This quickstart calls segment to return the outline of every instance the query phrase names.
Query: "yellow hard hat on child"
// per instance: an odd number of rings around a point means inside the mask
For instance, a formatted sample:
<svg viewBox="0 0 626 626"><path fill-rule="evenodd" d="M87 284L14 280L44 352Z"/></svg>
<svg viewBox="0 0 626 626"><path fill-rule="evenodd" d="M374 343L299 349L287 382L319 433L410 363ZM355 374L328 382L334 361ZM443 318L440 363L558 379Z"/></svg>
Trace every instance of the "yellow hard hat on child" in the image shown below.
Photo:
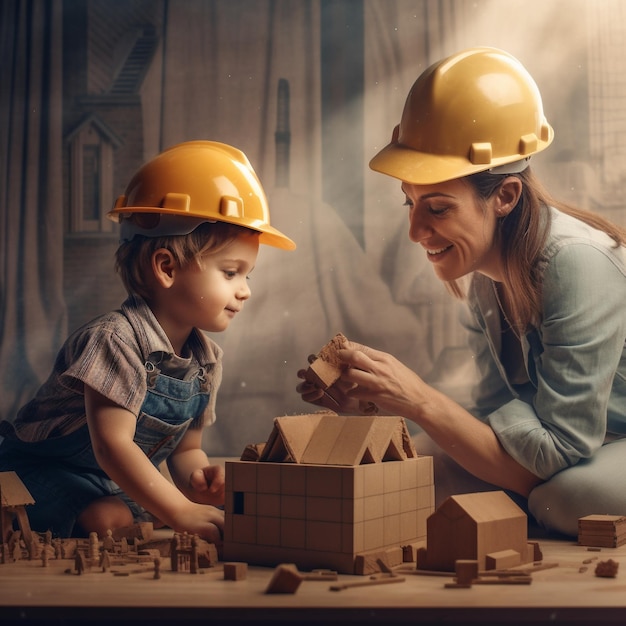
<svg viewBox="0 0 626 626"><path fill-rule="evenodd" d="M468 49L437 62L424 71L412 86L406 101L400 123L394 130L391 142L370 160L370 167L374 170L413 184L433 184L492 169L505 173L523 170L530 156L546 148L553 140L554 132L544 116L541 97L536 84L528 72L516 58L499 49L483 47Z"/></svg>
<svg viewBox="0 0 626 626"><path fill-rule="evenodd" d="M269 209L265 193L257 176L244 153L228 144L210 141L191 141L178 144L164 151L141 167L131 180L124 195L118 198L112 211L107 214L109 218L122 223L122 238L128 240L138 233L149 237L187 234L195 229L200 223L222 221L242 226L260 233L260 243L292 251L296 246L292 240L270 225ZM157 214L158 218L151 226L131 224L125 217L144 213Z"/></svg>

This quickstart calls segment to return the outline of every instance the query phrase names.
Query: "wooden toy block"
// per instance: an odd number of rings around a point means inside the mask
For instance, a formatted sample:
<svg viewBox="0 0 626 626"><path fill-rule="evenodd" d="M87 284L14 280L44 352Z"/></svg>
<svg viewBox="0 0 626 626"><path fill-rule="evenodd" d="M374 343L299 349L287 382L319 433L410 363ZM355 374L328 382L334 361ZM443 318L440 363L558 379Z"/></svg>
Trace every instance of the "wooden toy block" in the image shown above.
<svg viewBox="0 0 626 626"><path fill-rule="evenodd" d="M487 569L487 556L512 551L519 555L518 563L527 562L528 555L534 552L527 549L527 519L525 513L502 491L493 491L452 496L446 499L435 512L427 518L427 550L418 552L417 569L440 571L454 571L455 562L460 559L477 560L481 569Z"/></svg>
<svg viewBox="0 0 626 626"><path fill-rule="evenodd" d="M301 495L306 493L306 467L300 465L284 464L280 464L281 480L281 494L290 495Z"/></svg>
<svg viewBox="0 0 626 626"><path fill-rule="evenodd" d="M497 552L490 553L485 556L485 568L486 570L510 568L519 565L521 562L522 555L516 551L511 549L508 549Z"/></svg>
<svg viewBox="0 0 626 626"><path fill-rule="evenodd" d="M389 489L382 494L383 502L383 517L398 516L401 511L401 491Z"/></svg>
<svg viewBox="0 0 626 626"><path fill-rule="evenodd" d="M257 516L257 527L256 536L259 543L269 546L281 546L281 525L279 517L267 517Z"/></svg>
<svg viewBox="0 0 626 626"><path fill-rule="evenodd" d="M364 483L363 493L364 497L375 496L381 496L384 492L384 466L381 462L371 465L372 470L368 472L367 479ZM400 485L396 485L396 489L398 489Z"/></svg>
<svg viewBox="0 0 626 626"><path fill-rule="evenodd" d="M306 504L307 500L305 496L281 495L281 502L280 515L281 519L305 519L306 515Z"/></svg>
<svg viewBox="0 0 626 626"><path fill-rule="evenodd" d="M238 581L247 579L248 564L244 562L228 562L223 564L223 568L224 580L229 580Z"/></svg>
<svg viewBox="0 0 626 626"><path fill-rule="evenodd" d="M418 487L420 475L432 476L432 457L418 457L413 447L404 444L406 425L402 418L391 416L343 416L327 413L276 418L265 450L272 451L257 461L226 461L227 475L238 481L227 487L223 560L275 566L285 562L292 563L301 569L328 568L347 574L353 573L356 555L395 548L401 554L403 545L416 543L426 538L426 519L433 511L434 485ZM333 458L341 463L310 463L305 460ZM330 454L345 444L348 454ZM263 481L272 484L261 492ZM407 472L401 468L405 465L412 466ZM245 466L244 472L232 466ZM420 502L420 491L426 502Z"/></svg>
<svg viewBox="0 0 626 626"><path fill-rule="evenodd" d="M258 469L254 463L242 463L231 467L231 474L226 482L231 491L257 492L257 483Z"/></svg>
<svg viewBox="0 0 626 626"><path fill-rule="evenodd" d="M315 360L311 363L306 371L305 379L323 389L327 389L333 385L347 367L340 360L337 355L337 350L344 348L347 344L347 338L341 333L337 333L317 354Z"/></svg>
<svg viewBox="0 0 626 626"><path fill-rule="evenodd" d="M281 480L280 467L265 464L260 466L259 466L257 474L257 493L262 494L281 494Z"/></svg>
<svg viewBox="0 0 626 626"><path fill-rule="evenodd" d="M306 550L306 523L305 519L281 519L281 547L290 550L288 549Z"/></svg>
<svg viewBox="0 0 626 626"><path fill-rule="evenodd" d="M383 493L393 492L397 492L400 485L401 489L401 472L402 464L394 463L382 463L383 473L382 471L383 481Z"/></svg>
<svg viewBox="0 0 626 626"><path fill-rule="evenodd" d="M543 560L543 556L539 542L533 541L529 541L528 544L529 547L532 551L532 555L530 555L529 561L538 562Z"/></svg>
<svg viewBox="0 0 626 626"><path fill-rule="evenodd" d="M296 592L302 581L302 575L298 572L297 567L293 564L282 564L277 566L264 593L269 594L277 593L292 594Z"/></svg>
<svg viewBox="0 0 626 626"><path fill-rule="evenodd" d="M460 559L455 562L456 583L464 585L471 585L472 581L478 578L479 570L478 561L474 560L466 560Z"/></svg>
<svg viewBox="0 0 626 626"><path fill-rule="evenodd" d="M319 466L307 466L306 473L306 489L307 495L313 497L318 496L322 497L341 498L343 493L342 475L344 474L341 467L334 468L326 465L317 467Z"/></svg>
<svg viewBox="0 0 626 626"><path fill-rule="evenodd" d="M232 529L232 534L230 537L225 534L224 539L225 543L231 541L237 541L237 543L257 544L257 536L256 532L257 528L256 520L256 516L237 515L233 515L231 519L232 524L228 526Z"/></svg>
<svg viewBox="0 0 626 626"><path fill-rule="evenodd" d="M393 545L394 543L401 534L401 524L400 515L395 514L384 515L383 532L383 545Z"/></svg>
<svg viewBox="0 0 626 626"><path fill-rule="evenodd" d="M382 550L376 550L362 553L356 556L354 571L355 575L370 575L381 571L388 572L392 571L392 568L399 566L403 563L403 553L402 549L399 545L398 547Z"/></svg>
<svg viewBox="0 0 626 626"><path fill-rule="evenodd" d="M626 543L626 517L617 515L590 515L578 519L578 544L587 546L598 547L617 547Z"/></svg>
<svg viewBox="0 0 626 626"><path fill-rule="evenodd" d="M364 550L368 551L381 549L385 546L384 539L385 541L384 532L386 519L379 517L378 518L364 521L363 526L364 535L363 542L363 546Z"/></svg>
<svg viewBox="0 0 626 626"><path fill-rule="evenodd" d="M257 502L256 510L258 516L271 517L280 518L281 500L281 496L278 494L266 494L257 494L256 502Z"/></svg>
<svg viewBox="0 0 626 626"><path fill-rule="evenodd" d="M339 523L343 522L343 500L339 497L308 497L306 500L306 518L313 521L323 521Z"/></svg>
<svg viewBox="0 0 626 626"><path fill-rule="evenodd" d="M381 518L384 514L384 495L382 494L365 497L363 499L363 517L364 521Z"/></svg>
<svg viewBox="0 0 626 626"><path fill-rule="evenodd" d="M311 521L307 521L306 526L306 549L313 551L324 551L341 552L342 545L341 536L341 524L327 522Z"/></svg>

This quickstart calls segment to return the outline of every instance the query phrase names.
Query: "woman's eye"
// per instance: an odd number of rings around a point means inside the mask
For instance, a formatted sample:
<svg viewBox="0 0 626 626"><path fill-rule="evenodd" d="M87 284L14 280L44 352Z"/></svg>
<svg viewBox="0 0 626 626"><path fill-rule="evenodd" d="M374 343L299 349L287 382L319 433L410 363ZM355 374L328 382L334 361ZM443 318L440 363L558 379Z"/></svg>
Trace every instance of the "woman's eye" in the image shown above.
<svg viewBox="0 0 626 626"><path fill-rule="evenodd" d="M442 215L446 213L448 211L449 207L445 206L446 207L430 206L429 205L428 209L431 214L436 215Z"/></svg>

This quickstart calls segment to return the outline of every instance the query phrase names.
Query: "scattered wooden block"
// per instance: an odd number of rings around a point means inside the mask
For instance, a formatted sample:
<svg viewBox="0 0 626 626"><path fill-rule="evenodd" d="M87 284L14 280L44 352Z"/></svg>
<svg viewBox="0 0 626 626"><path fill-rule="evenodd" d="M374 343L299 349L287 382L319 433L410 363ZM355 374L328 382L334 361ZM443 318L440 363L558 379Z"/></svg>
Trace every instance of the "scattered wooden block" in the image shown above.
<svg viewBox="0 0 626 626"><path fill-rule="evenodd" d="M292 594L296 592L301 583L303 578L294 564L282 564L276 567L265 592L267 594Z"/></svg>
<svg viewBox="0 0 626 626"><path fill-rule="evenodd" d="M247 577L248 564L244 562L229 562L223 564L223 568L224 580L232 580L234 581L245 580Z"/></svg>

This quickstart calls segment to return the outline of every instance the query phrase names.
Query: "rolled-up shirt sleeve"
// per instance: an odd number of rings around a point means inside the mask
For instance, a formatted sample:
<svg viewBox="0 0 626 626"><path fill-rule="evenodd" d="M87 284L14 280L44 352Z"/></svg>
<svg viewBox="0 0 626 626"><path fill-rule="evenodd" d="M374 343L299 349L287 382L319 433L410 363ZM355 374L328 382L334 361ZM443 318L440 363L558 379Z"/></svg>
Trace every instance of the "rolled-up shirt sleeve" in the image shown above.
<svg viewBox="0 0 626 626"><path fill-rule="evenodd" d="M544 479L592 454L602 445L606 432L608 402L615 374L624 346L625 328L626 280L607 252L587 243L569 241L551 256L545 267L542 286L543 318L538 328L527 334L530 349L529 376L536 390L533 397L512 399L490 413L487 421L508 453L531 472Z"/></svg>

